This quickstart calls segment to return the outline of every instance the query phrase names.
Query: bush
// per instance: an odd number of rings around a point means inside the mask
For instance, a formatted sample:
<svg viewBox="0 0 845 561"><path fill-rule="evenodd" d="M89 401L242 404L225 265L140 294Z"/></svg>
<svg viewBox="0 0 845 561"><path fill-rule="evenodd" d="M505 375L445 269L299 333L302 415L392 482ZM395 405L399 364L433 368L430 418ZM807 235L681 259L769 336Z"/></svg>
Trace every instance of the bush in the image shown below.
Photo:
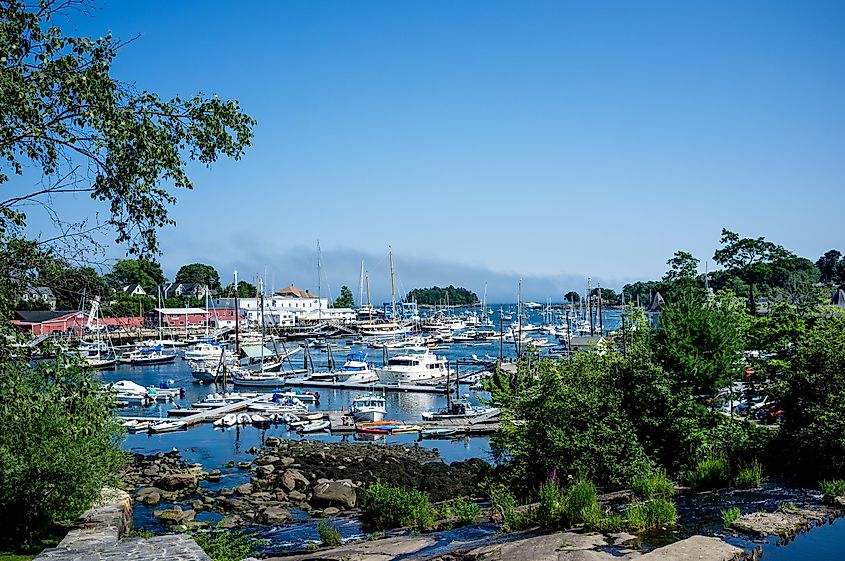
<svg viewBox="0 0 845 561"><path fill-rule="evenodd" d="M711 489L726 486L730 481L730 469L729 464L724 456L712 456L697 463L697 467L688 477L690 485L694 488L699 489Z"/></svg>
<svg viewBox="0 0 845 561"><path fill-rule="evenodd" d="M195 541L213 561L241 561L245 558L250 556L268 543L266 539L256 539L257 533L225 530L221 531L199 532L192 535Z"/></svg>
<svg viewBox="0 0 845 561"><path fill-rule="evenodd" d="M434 523L436 512L430 503L428 494L417 490L408 490L384 484L378 481L365 490L362 505L362 511L366 522L375 529L386 529L409 526L419 529L430 528Z"/></svg>
<svg viewBox="0 0 845 561"><path fill-rule="evenodd" d="M636 531L650 530L666 526L674 525L677 518L677 513L675 505L672 500L658 497L647 501L634 503L629 506L626 512L626 518L631 528Z"/></svg>
<svg viewBox="0 0 845 561"><path fill-rule="evenodd" d="M565 493L556 478L550 479L541 486L539 492L539 508L537 514L540 525L549 528L559 527L564 521Z"/></svg>
<svg viewBox="0 0 845 561"><path fill-rule="evenodd" d="M530 527L534 522L531 516L516 510L517 502L515 498L507 489L503 484L492 484L488 490L493 507L502 517L502 529L506 532L518 531Z"/></svg>
<svg viewBox="0 0 845 561"><path fill-rule="evenodd" d="M646 500L657 497L670 498L675 494L675 485L667 476L665 469L660 468L645 474L641 474L634 478L631 484L631 491L634 497L640 500Z"/></svg>
<svg viewBox="0 0 845 561"><path fill-rule="evenodd" d="M756 460L749 465L741 468L734 480L734 485L739 488L750 489L755 489L761 487L762 479L762 465Z"/></svg>
<svg viewBox="0 0 845 561"><path fill-rule="evenodd" d="M573 485L566 493L563 516L567 524L575 524L584 522L585 514L592 514L587 511L597 506L597 491L595 486L591 481L585 480L580 480Z"/></svg>
<svg viewBox="0 0 845 561"><path fill-rule="evenodd" d="M841 496L845 496L845 481L841 480L824 480L819 483L821 492L822 490L824 501L829 504L835 498Z"/></svg>
<svg viewBox="0 0 845 561"><path fill-rule="evenodd" d="M734 506L725 510L721 510L721 514L724 525L727 528L740 517L741 513L739 507Z"/></svg>
<svg viewBox="0 0 845 561"><path fill-rule="evenodd" d="M452 503L452 509L459 522L463 524L470 524L475 523L481 512L481 507L476 503L459 496Z"/></svg>
<svg viewBox="0 0 845 561"><path fill-rule="evenodd" d="M31 363L8 360L0 361L0 484L0 520L4 521L0 537L24 545L51 531L55 524L70 524L99 497L102 487L116 483L116 473L126 461L126 454L119 449L123 430L109 409L114 399L96 383L89 372L60 353L56 359Z"/></svg>
<svg viewBox="0 0 845 561"><path fill-rule="evenodd" d="M325 520L321 520L318 525L317 530L323 546L330 547L335 547L341 545L342 541L341 535L335 524L330 524Z"/></svg>

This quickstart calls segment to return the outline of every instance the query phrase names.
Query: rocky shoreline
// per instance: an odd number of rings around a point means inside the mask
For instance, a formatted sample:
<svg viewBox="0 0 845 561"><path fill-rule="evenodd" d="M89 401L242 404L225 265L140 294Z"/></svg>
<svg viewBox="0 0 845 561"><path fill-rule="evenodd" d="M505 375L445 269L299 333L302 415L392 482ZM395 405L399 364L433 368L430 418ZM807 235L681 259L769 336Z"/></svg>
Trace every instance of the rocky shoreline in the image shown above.
<svg viewBox="0 0 845 561"><path fill-rule="evenodd" d="M442 461L437 452L416 446L346 443L329 443L308 440L294 441L269 437L261 450L249 450L257 456L254 461L228 465L224 468L236 468L248 473L249 481L238 486L213 489L203 485L202 481L219 482L224 473L219 469L204 472L200 464L187 464L176 451L147 456L136 453L122 475L124 489L134 494L135 500L151 508L163 503L176 503L171 507L154 510L154 516L175 529L194 528L203 525L195 520L196 513L209 510L223 515L220 526L226 528L254 525L278 525L292 521L291 509L296 508L314 517L328 517L358 514L358 498L362 488L378 480L388 484L428 491L433 502L477 494L477 485L489 472L491 466L482 460L474 459L448 464Z"/></svg>

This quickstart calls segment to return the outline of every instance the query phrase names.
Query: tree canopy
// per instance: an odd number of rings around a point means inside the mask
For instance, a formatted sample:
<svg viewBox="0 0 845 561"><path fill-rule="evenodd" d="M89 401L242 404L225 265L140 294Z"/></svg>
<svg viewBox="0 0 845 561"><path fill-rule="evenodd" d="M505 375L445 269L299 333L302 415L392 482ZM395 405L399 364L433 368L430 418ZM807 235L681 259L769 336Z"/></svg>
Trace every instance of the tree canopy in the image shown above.
<svg viewBox="0 0 845 561"><path fill-rule="evenodd" d="M475 293L464 288L449 285L448 287L442 288L435 286L431 288L417 288L410 291L406 297L406 301L415 301L421 305L442 305L469 306L478 304L480 301Z"/></svg>
<svg viewBox="0 0 845 561"><path fill-rule="evenodd" d="M354 298L351 291L348 286L344 285L340 289L340 294L334 302L333 306L336 308L354 308L355 306Z"/></svg>
<svg viewBox="0 0 845 561"><path fill-rule="evenodd" d="M208 286L210 290L220 290L221 284L219 275L215 268L209 265L200 263L192 263L194 264L183 265L179 270L174 280L177 283L183 283L196 284Z"/></svg>
<svg viewBox="0 0 845 561"><path fill-rule="evenodd" d="M165 283L166 279L160 265L154 261L146 259L141 258L137 259L130 259L118 260L113 267L111 272L106 275L106 279L109 285L116 289L129 284L137 284L143 287L146 292L150 293L156 285Z"/></svg>

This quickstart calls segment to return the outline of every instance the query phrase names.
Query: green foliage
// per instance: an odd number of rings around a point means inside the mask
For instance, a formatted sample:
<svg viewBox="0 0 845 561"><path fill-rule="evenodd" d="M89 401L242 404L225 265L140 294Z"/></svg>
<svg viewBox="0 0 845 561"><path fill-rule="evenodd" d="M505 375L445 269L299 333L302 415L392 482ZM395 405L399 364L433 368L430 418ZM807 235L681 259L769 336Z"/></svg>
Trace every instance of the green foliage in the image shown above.
<svg viewBox="0 0 845 561"><path fill-rule="evenodd" d="M537 514L539 523L543 526L554 528L558 527L563 523L566 493L556 478L552 478L542 484L539 490L539 508Z"/></svg>
<svg viewBox="0 0 845 561"><path fill-rule="evenodd" d="M2 530L6 537L21 541L29 541L49 531L53 524L67 524L75 520L98 497L102 486L114 482L114 475L126 459L120 448L121 427L109 409L113 401L111 395L103 391L86 370L60 354L56 359L36 362L6 360L0 361L0 457L0 519L5 520Z"/></svg>
<svg viewBox="0 0 845 561"><path fill-rule="evenodd" d="M414 301L421 305L441 305L462 306L471 306L480 303L477 295L473 292L461 287L450 286L443 288L435 286L431 288L419 288L411 290L406 297L406 301Z"/></svg>
<svg viewBox="0 0 845 561"><path fill-rule="evenodd" d="M420 530L428 529L434 524L436 512L430 503L428 494L414 489L404 489L387 485L377 481L368 487L364 494L362 508L363 517L370 526L376 529L386 529L410 526Z"/></svg>
<svg viewBox="0 0 845 561"><path fill-rule="evenodd" d="M724 456L716 455L704 459L698 462L695 470L689 474L688 479L690 486L697 489L710 489L727 486L731 480L730 473L730 466L728 461Z"/></svg>
<svg viewBox="0 0 845 561"><path fill-rule="evenodd" d="M838 250L832 249L819 258L815 263L820 273L820 281L824 283L829 283L837 286L845 284L845 260L842 255Z"/></svg>
<svg viewBox="0 0 845 561"><path fill-rule="evenodd" d="M579 480L567 490L564 500L563 516L568 525L572 524L583 523L589 518L595 521L595 514L598 505L597 500L597 490L594 484L588 480Z"/></svg>
<svg viewBox="0 0 845 561"><path fill-rule="evenodd" d="M221 289L221 284L219 275L215 268L209 265L200 263L192 263L194 264L183 265L179 270L174 280L175 283L182 283L195 284L207 286L210 290L215 291Z"/></svg>
<svg viewBox="0 0 845 561"><path fill-rule="evenodd" d="M575 291L568 291L564 296L565 302L572 304L579 304L581 300L581 297L579 293Z"/></svg>
<svg viewBox="0 0 845 561"><path fill-rule="evenodd" d="M762 465L759 461L755 460L748 465L741 467L734 479L734 485L739 488L750 489L761 488L763 469Z"/></svg>
<svg viewBox="0 0 845 561"><path fill-rule="evenodd" d="M598 302L597 298L600 292L603 304L608 304L612 305L617 303L618 296L614 289L604 288L595 288L590 292L591 297L596 298L595 302Z"/></svg>
<svg viewBox="0 0 845 561"><path fill-rule="evenodd" d="M674 502L670 499L659 497L647 501L634 503L628 506L626 513L626 518L629 524L630 528L636 531L642 531L656 529L667 526L672 526L676 523L677 517L677 510Z"/></svg>
<svg viewBox="0 0 845 561"><path fill-rule="evenodd" d="M192 536L197 543L213 561L241 561L267 545L268 540L256 538L257 533L231 530L216 530L205 532L196 532Z"/></svg>
<svg viewBox="0 0 845 561"><path fill-rule="evenodd" d="M741 514L740 508L736 506L733 506L729 508L720 511L722 518L725 529L726 528L730 527L734 522L740 518Z"/></svg>
<svg viewBox="0 0 845 561"><path fill-rule="evenodd" d="M145 539L149 539L155 536L155 532L151 530L147 529L141 529L135 528L123 535L123 539L140 538Z"/></svg>
<svg viewBox="0 0 845 561"><path fill-rule="evenodd" d="M820 481L819 486L823 494L823 498L826 503L830 503L835 497L845 496L845 481L838 479L836 480L824 480Z"/></svg>
<svg viewBox="0 0 845 561"><path fill-rule="evenodd" d="M845 380L845 317L832 315L818 320L802 337L782 388L780 403L786 412L779 436L778 448L784 451L780 456L788 468L797 474L812 478L836 478L845 473Z"/></svg>
<svg viewBox="0 0 845 561"><path fill-rule="evenodd" d="M139 284L150 296L155 297L154 286L165 283L166 279L160 265L156 262L151 260L140 258L142 259L130 259L118 260L113 267L111 272L106 275L106 280L109 285L117 291L124 286L132 284Z"/></svg>
<svg viewBox="0 0 845 561"><path fill-rule="evenodd" d="M351 291L347 285L343 285L340 290L340 294L333 304L333 307L338 308L354 308L355 306L354 298Z"/></svg>
<svg viewBox="0 0 845 561"><path fill-rule="evenodd" d="M321 520L318 525L317 529L323 546L330 547L335 547L341 545L342 541L341 535L335 524L331 524L325 520Z"/></svg>
<svg viewBox="0 0 845 561"><path fill-rule="evenodd" d="M240 280L237 287L237 296L240 298L255 298L257 294L257 290L256 286L246 281ZM235 294L234 289L234 284L231 283L223 289L223 293L226 297L233 298Z"/></svg>
<svg viewBox="0 0 845 561"><path fill-rule="evenodd" d="M26 222L20 208L63 193L86 192L109 207L109 223L117 233L117 243L129 242L129 252L150 255L157 251L156 229L171 222L166 208L176 200L168 187L193 188L185 167L191 159L209 165L223 155L238 159L250 142L255 121L240 111L237 102L199 96L167 99L111 77L111 68L122 43L110 35L96 39L66 36L53 23L61 20L56 13L67 9L68 3L28 4L12 0L0 4L0 50L5 56L0 83L4 115L0 141L0 157L13 174L22 175L28 170L42 182L34 192L12 198L0 205L0 230ZM8 182L8 174L0 172L0 184Z"/></svg>
<svg viewBox="0 0 845 561"><path fill-rule="evenodd" d="M523 530L533 525L534 521L530 515L517 510L517 501L513 494L502 483L496 483L488 486L488 491L494 511L498 513L502 519L502 529L506 532L511 532Z"/></svg>
<svg viewBox="0 0 845 561"><path fill-rule="evenodd" d="M675 486L666 473L665 469L661 468L657 468L652 471L636 475L631 483L630 490L635 497L640 500L646 500L657 497L670 498L674 496L675 490Z"/></svg>
<svg viewBox="0 0 845 561"><path fill-rule="evenodd" d="M481 513L481 508L478 504L463 497L458 497L452 501L451 508L458 521L463 524L471 524L475 523Z"/></svg>

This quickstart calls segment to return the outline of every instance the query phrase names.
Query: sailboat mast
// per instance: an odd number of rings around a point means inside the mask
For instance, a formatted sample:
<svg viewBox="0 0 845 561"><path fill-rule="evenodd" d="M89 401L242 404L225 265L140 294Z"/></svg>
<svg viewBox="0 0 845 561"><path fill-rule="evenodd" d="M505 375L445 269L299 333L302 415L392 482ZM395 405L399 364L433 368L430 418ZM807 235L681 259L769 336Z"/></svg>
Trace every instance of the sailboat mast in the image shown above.
<svg viewBox="0 0 845 561"><path fill-rule="evenodd" d="M236 348L235 350L237 359L240 360L240 351L239 328L239 315L238 292L238 280L237 271L234 271L234 296L235 330L235 342Z"/></svg>
<svg viewBox="0 0 845 561"><path fill-rule="evenodd" d="M317 239L317 259L318 289L318 321L322 320L321 319L321 313L322 309L321 302L321 254L320 243Z"/></svg>
<svg viewBox="0 0 845 561"><path fill-rule="evenodd" d="M364 279L364 260L361 261L361 266L359 282L359 297L357 302L359 307L362 305L363 301Z"/></svg>
<svg viewBox="0 0 845 561"><path fill-rule="evenodd" d="M395 287L394 274L394 269L392 253L392 249L393 248L389 247L389 262L390 266L391 288L391 295L392 317L392 321L397 322L396 311Z"/></svg>
<svg viewBox="0 0 845 561"><path fill-rule="evenodd" d="M372 311L370 294L370 290L368 278L368 274L365 278L366 291L367 301L367 307L369 318L369 322L372 323Z"/></svg>

